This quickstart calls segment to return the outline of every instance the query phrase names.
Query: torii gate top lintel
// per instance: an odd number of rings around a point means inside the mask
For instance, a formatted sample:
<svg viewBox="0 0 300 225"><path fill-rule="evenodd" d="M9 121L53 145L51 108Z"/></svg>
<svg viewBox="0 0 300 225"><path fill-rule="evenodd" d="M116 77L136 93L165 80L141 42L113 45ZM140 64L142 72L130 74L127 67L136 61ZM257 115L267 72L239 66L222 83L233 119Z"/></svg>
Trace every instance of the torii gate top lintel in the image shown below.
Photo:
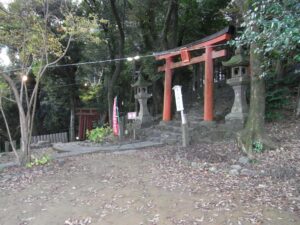
<svg viewBox="0 0 300 225"><path fill-rule="evenodd" d="M234 27L232 26L228 26L222 30L206 37L191 43L175 48L164 51L152 53L155 56L156 60L160 60L179 55L182 53L182 50L192 51L195 50L200 49L207 46L211 46L219 43L225 41L229 40L234 32Z"/></svg>
<svg viewBox="0 0 300 225"><path fill-rule="evenodd" d="M158 70L160 72L165 71L164 93L163 120L166 121L170 121L171 119L172 81L172 73L173 69L202 62L205 62L205 68L204 111L204 121L212 121L214 113L213 112L213 85L214 81L213 74L213 59L226 56L226 50L222 50L214 51L213 49L214 45L227 41L230 39L234 31L234 27L230 26L216 33L199 40L180 47L161 52L157 52L153 54L157 60L165 60L165 65L159 67ZM198 50L204 48L206 52L199 56L191 57L190 51ZM181 56L181 61L177 62L173 62L173 58L179 55Z"/></svg>

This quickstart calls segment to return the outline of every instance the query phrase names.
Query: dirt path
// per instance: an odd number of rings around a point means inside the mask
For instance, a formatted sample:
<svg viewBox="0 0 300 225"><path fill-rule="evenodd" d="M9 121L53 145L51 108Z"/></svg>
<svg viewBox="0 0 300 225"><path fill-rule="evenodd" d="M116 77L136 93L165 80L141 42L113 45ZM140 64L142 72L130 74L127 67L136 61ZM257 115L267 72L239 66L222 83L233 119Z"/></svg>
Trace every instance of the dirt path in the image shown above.
<svg viewBox="0 0 300 225"><path fill-rule="evenodd" d="M227 169L234 161L226 160L220 162L208 163L202 160L189 160L185 150L171 147L116 153L101 153L75 157L52 163L47 166L24 171L16 168L0 172L0 225L23 225L27 224L36 225L92 224L101 225L153 225L157 224L166 225L172 224L189 225L226 225L268 224L277 225L300 225L299 210L299 194L296 189L297 181L290 179L281 181L265 176L229 176ZM233 148L233 143L229 143L228 149ZM231 153L235 154L234 148ZM224 144L220 144L224 149Z"/></svg>

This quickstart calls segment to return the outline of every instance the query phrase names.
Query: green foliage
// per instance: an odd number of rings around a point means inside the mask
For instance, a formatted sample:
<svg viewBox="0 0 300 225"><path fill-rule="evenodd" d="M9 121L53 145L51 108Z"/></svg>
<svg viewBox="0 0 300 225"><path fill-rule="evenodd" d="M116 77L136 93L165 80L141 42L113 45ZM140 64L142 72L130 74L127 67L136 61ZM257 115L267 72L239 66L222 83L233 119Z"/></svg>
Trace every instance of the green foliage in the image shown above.
<svg viewBox="0 0 300 225"><path fill-rule="evenodd" d="M47 164L51 161L51 157L49 155L45 155L40 158L34 158L36 157L32 156L32 162L26 164L27 169L28 168L32 168L34 166L38 166Z"/></svg>
<svg viewBox="0 0 300 225"><path fill-rule="evenodd" d="M288 97L290 94L290 92L288 88L286 87L279 86L276 88L274 87L267 90L266 97L266 119L269 121L279 120L283 118L282 112L282 108L288 105L290 101L289 101Z"/></svg>
<svg viewBox="0 0 300 225"><path fill-rule="evenodd" d="M72 40L83 40L98 43L101 41L97 35L97 21L83 16L78 16L73 9L72 1L67 1L63 5L61 1L49 1L48 7L45 7L45 1L36 1L14 0L9 6L7 10L5 9L0 10L0 42L2 46L7 46L17 54L18 58L14 63L23 65L25 68L31 65L33 72L37 77L44 70L41 70L45 65L61 56L65 50L64 41L72 36ZM45 9L49 7L47 15ZM27 71L21 71L24 73Z"/></svg>
<svg viewBox="0 0 300 225"><path fill-rule="evenodd" d="M218 31L226 26L228 22L225 19L221 9L225 8L229 2L229 0L213 0L215 1L207 0L179 0L180 7L179 18L179 24L181 31L184 31L183 34L179 34L179 36L183 36L182 44L188 43L196 40Z"/></svg>
<svg viewBox="0 0 300 225"><path fill-rule="evenodd" d="M17 138L19 137L20 129L18 129L19 125L18 120L14 119L18 117L17 111L17 107L13 99L10 98L10 94L11 92L8 86L3 80L1 76L0 77L0 108L2 107L3 110L6 116L7 121L10 126L12 132L11 134L13 139ZM1 138L2 140L6 140L8 139L5 124L3 120L4 119L2 113L0 113L0 146L1 144Z"/></svg>
<svg viewBox="0 0 300 225"><path fill-rule="evenodd" d="M84 90L83 88L81 91L80 99L84 102L87 102L92 100L97 97L100 91L101 86L98 84L94 85L87 86Z"/></svg>
<svg viewBox="0 0 300 225"><path fill-rule="evenodd" d="M269 121L276 121L281 120L285 117L283 117L283 113L280 111L273 110L271 111L266 111L266 120Z"/></svg>
<svg viewBox="0 0 300 225"><path fill-rule="evenodd" d="M65 33L70 34L76 37L76 41L87 41L91 42L95 44L100 44L103 40L99 37L100 31L97 23L100 22L96 20L96 16L92 14L90 14L88 20L87 18L83 16L79 16L72 14L68 14L65 19L63 24L61 25L60 29Z"/></svg>
<svg viewBox="0 0 300 225"><path fill-rule="evenodd" d="M284 118L284 113L291 110L294 107L292 99L292 96L297 94L293 92L298 86L300 78L299 74L292 72L285 72L283 79L278 79L271 76L266 79L266 121L273 121L280 120Z"/></svg>
<svg viewBox="0 0 300 225"><path fill-rule="evenodd" d="M256 159L251 159L250 158L249 163L254 164L256 164L260 162Z"/></svg>
<svg viewBox="0 0 300 225"><path fill-rule="evenodd" d="M1 81L1 76L0 79L0 97L4 96L9 93L9 89L8 85L4 82Z"/></svg>
<svg viewBox="0 0 300 225"><path fill-rule="evenodd" d="M87 136L88 140L92 141L93 142L99 143L103 142L106 137L112 134L112 128L108 126L102 126L104 127L99 127L94 129L90 131L87 131Z"/></svg>
<svg viewBox="0 0 300 225"><path fill-rule="evenodd" d="M253 142L253 151L256 153L262 153L264 151L264 147L262 142L258 141L254 141L256 142Z"/></svg>
<svg viewBox="0 0 300 225"><path fill-rule="evenodd" d="M272 61L277 59L282 60L287 59L289 62L294 61L299 61L300 57L299 49L300 45L300 5L298 0L287 0L283 1L277 0L252 0L247 12L243 15L244 19L242 26L244 29L240 36L235 41L235 45L240 46L248 46L254 43L258 46L254 51L263 57L262 67L264 72L260 76L265 76L270 73L272 66Z"/></svg>
<svg viewBox="0 0 300 225"><path fill-rule="evenodd" d="M0 10L0 40L1 44L5 45L18 50L19 57L22 62L27 65L36 60L40 61L42 59L42 55L47 51L53 55L57 56L61 55L62 51L62 46L60 42L60 37L53 33L49 26L45 26L46 20L36 12L37 8L42 8L44 4L37 2L14 1L9 5L8 11L4 10Z"/></svg>

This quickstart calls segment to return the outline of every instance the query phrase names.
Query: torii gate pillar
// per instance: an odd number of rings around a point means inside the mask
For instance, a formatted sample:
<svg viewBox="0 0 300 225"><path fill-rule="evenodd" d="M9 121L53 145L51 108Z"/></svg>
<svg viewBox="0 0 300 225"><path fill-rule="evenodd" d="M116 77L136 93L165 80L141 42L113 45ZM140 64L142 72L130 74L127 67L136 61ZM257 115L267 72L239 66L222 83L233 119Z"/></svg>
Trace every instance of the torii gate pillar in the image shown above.
<svg viewBox="0 0 300 225"><path fill-rule="evenodd" d="M163 121L170 121L171 119L171 110L172 92L172 68L171 70L172 59L173 58L170 57L166 58L165 70L165 74L164 91L164 96L163 115Z"/></svg>
<svg viewBox="0 0 300 225"><path fill-rule="evenodd" d="M213 66L212 49L212 47L211 46L207 46L206 48L205 57L205 78L204 97L204 121L211 121L213 120L214 112L213 114L214 108L214 90L213 92L214 86Z"/></svg>

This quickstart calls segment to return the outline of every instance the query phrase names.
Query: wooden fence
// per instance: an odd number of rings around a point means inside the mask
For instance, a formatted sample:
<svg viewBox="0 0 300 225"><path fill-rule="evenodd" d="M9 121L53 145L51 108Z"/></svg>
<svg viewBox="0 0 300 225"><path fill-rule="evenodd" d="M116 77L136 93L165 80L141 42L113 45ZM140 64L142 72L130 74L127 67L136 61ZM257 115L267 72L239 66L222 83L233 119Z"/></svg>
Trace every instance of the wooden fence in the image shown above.
<svg viewBox="0 0 300 225"><path fill-rule="evenodd" d="M62 132L64 133L59 133L43 135L36 136L32 136L32 140L31 142L32 144L37 143L40 141L47 141L51 143L64 142L62 143L68 142L68 136L67 132Z"/></svg>
<svg viewBox="0 0 300 225"><path fill-rule="evenodd" d="M45 135L32 136L31 144L35 145L40 141L46 141L50 143L64 142L62 143L68 142L68 133L66 132L64 132L62 133L49 134ZM4 150L6 152L8 152L12 150L11 145L9 141L4 141L4 148L3 150L2 147L3 146L0 142L0 152L2 152ZM15 147L18 147L15 140L13 140L13 143Z"/></svg>

